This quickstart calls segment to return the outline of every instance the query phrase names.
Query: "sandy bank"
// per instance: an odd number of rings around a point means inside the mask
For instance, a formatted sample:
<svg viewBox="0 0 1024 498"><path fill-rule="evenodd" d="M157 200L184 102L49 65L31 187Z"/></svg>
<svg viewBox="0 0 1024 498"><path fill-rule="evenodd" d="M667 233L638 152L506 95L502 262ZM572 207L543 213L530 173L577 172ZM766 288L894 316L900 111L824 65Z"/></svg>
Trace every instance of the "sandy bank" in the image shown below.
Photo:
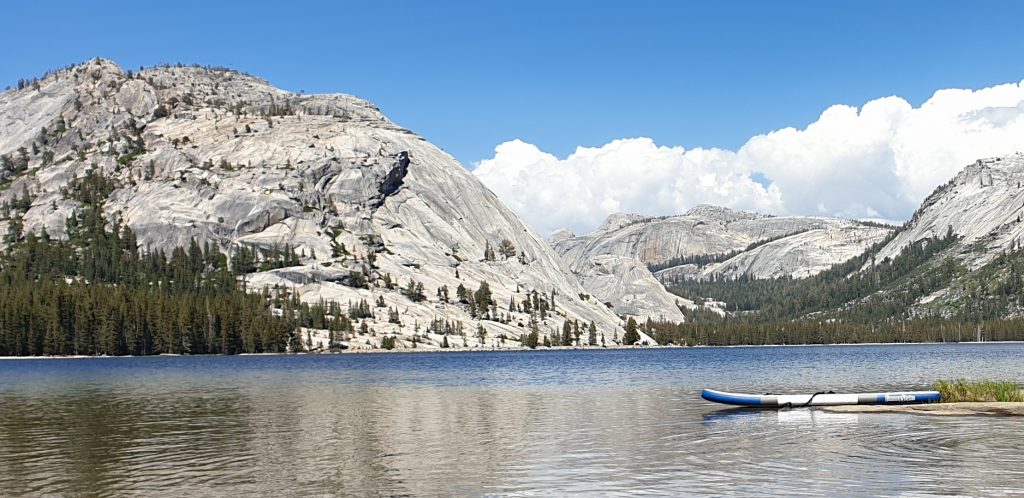
<svg viewBox="0 0 1024 498"><path fill-rule="evenodd" d="M1024 403L1020 402L962 402L958 403L942 403L911 405L856 405L823 407L822 410L838 413L907 413L946 416L980 415L1001 416L1024 416Z"/></svg>

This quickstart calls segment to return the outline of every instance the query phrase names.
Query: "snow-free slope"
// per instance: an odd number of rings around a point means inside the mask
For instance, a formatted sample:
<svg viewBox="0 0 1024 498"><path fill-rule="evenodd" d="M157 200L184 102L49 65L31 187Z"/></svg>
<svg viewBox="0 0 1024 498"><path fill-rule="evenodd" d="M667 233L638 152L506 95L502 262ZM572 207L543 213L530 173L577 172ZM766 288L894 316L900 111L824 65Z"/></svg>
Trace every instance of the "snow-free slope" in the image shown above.
<svg viewBox="0 0 1024 498"><path fill-rule="evenodd" d="M847 220L818 217L774 217L701 204L679 216L653 217L622 213L612 214L595 232L579 237L566 230L558 230L548 239L589 292L599 299L610 304L616 312L639 317L680 321L684 319L677 307L692 308L694 304L668 292L662 283L688 279L808 277L853 257L891 234L892 228L872 226ZM689 262L680 259L695 256L711 256L713 261ZM653 276L644 267L648 265L663 267Z"/></svg>
<svg viewBox="0 0 1024 498"><path fill-rule="evenodd" d="M535 292L554 299L554 307L537 326L542 334L555 333L566 319L593 322L607 339L622 335L620 319L596 299L584 299L585 291L551 247L450 156L417 135L390 122L370 103L348 95L302 95L278 89L258 78L225 69L173 66L126 72L111 61L98 59L51 74L20 89L0 93L0 152L6 163L28 162L21 172L5 167L0 201L10 201L27 189L33 205L24 218L24 229L63 237L65 220L79 205L67 196L66 186L89 170L116 180L119 185L106 202L106 214L132 227L144 247L169 249L192 240L215 241L231 256L243 245L261 252L289 245L300 255L302 265L249 275L251 288L276 285L295 289L304 300L330 299L343 304L382 301L398 310L401 324L389 323L387 309L378 307L369 323L375 334L398 333L400 348L415 334L427 348L442 340L427 331L432 320L459 322L468 338L452 345L506 345L529 329L530 316L518 306ZM487 281L495 301L488 320L472 319L466 305L454 303L458 285L474 290ZM423 284L427 300L415 304L399 292L412 280ZM486 247L496 248L504 238L513 243L514 254L485 258ZM371 347L380 337L361 336L351 339L350 347ZM449 289L449 303L436 295L444 285ZM487 337L481 342L476 337L481 325ZM369 284L363 287L355 274L363 275Z"/></svg>
<svg viewBox="0 0 1024 498"><path fill-rule="evenodd" d="M892 230L870 226L852 221L825 217L769 216L712 206L700 205L681 215L665 217L646 217L618 214L612 215L598 230L584 236L570 237L557 231L551 242L573 268L595 255L608 254L636 258L646 264L668 266L674 258L705 255L721 255L744 250L750 246L765 243L757 252L726 265L714 265L721 268L720 276L734 277L741 274L758 278L769 278L812 274L860 253L856 248L864 248L883 239ZM709 277L716 273L713 268L700 268L695 276ZM757 264L755 260L777 259L772 265ZM854 249L841 248L848 245Z"/></svg>
<svg viewBox="0 0 1024 498"><path fill-rule="evenodd" d="M597 299L609 305L612 310L619 314L634 317L642 321L649 319L659 321L684 322L685 318L679 308L693 308L695 303L669 293L660 281L655 278L644 264L634 258L610 255L599 255L591 258L589 265L577 267L576 273L585 289Z"/></svg>
<svg viewBox="0 0 1024 498"><path fill-rule="evenodd" d="M1024 154L1015 154L1006 157L983 159L967 166L946 184L936 189L922 204L902 231L879 252L878 259L895 256L906 246L931 238L944 236L950 230L960 237L960 246L977 245L976 249L963 257L971 267L977 267L990 261L1004 250L1019 248L1024 237Z"/></svg>
<svg viewBox="0 0 1024 498"><path fill-rule="evenodd" d="M758 245L720 263L714 263L703 268L692 278L711 279L731 279L746 277L758 279L777 278L805 278L821 272L837 264L857 256L893 232L890 228L865 226L860 224L840 222L826 227L812 229Z"/></svg>

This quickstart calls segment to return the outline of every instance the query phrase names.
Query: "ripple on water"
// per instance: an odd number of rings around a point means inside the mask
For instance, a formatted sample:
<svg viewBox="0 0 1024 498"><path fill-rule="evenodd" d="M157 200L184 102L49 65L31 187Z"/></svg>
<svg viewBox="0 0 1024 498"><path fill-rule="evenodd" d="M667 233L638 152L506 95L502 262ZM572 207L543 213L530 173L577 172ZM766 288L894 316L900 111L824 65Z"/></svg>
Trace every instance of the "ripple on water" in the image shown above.
<svg viewBox="0 0 1024 498"><path fill-rule="evenodd" d="M1018 459L1024 438L1016 420L978 417L948 418L892 414L839 414L803 409L777 411L725 409L698 399L700 387L752 392L832 389L852 391L924 387L924 379L1019 375L1024 346L1005 345L981 347L761 348L499 354L209 358L145 358L92 361L0 362L0 488L4 494L171 495L237 496L242 495L438 496L494 494L509 495L779 495L792 496L957 495L988 496L1021 492L1024 473Z"/></svg>

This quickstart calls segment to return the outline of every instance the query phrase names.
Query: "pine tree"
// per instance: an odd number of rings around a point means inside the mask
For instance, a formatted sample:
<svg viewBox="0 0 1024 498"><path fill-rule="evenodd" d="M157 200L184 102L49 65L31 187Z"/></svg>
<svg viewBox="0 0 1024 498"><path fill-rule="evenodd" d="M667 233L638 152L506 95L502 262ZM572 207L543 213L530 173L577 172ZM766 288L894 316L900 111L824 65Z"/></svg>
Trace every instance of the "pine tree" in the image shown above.
<svg viewBox="0 0 1024 498"><path fill-rule="evenodd" d="M622 343L624 345L633 345L639 341L640 337L637 328L636 322L633 317L629 317L625 328L625 332L623 336Z"/></svg>
<svg viewBox="0 0 1024 498"><path fill-rule="evenodd" d="M504 237L499 244L498 251L502 256L505 260L506 259L516 256L517 250L513 243L508 239Z"/></svg>
<svg viewBox="0 0 1024 498"><path fill-rule="evenodd" d="M538 327L536 322L531 317L530 324L530 332L526 336L523 345L531 349L535 349L538 345L539 337L539 332Z"/></svg>
<svg viewBox="0 0 1024 498"><path fill-rule="evenodd" d="M481 281L480 286L473 296L476 308L481 314L485 314L488 308L492 303L492 296L489 285L486 281Z"/></svg>
<svg viewBox="0 0 1024 498"><path fill-rule="evenodd" d="M426 298L424 291L424 286L419 282L411 279L402 293L407 297L414 302L423 302Z"/></svg>

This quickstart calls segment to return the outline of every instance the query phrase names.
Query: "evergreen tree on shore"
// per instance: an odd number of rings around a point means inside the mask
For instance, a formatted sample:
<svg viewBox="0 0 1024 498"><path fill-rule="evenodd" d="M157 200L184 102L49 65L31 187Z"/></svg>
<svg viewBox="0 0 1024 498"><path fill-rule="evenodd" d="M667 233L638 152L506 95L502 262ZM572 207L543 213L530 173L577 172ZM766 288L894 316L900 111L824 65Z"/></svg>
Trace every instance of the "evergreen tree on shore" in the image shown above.
<svg viewBox="0 0 1024 498"><path fill-rule="evenodd" d="M633 345L641 339L638 332L637 324L633 317L629 317L625 328L625 332L622 338L622 345Z"/></svg>
<svg viewBox="0 0 1024 498"><path fill-rule="evenodd" d="M187 246L172 249L169 256L160 250L140 250L133 230L115 221L109 224L102 213L104 200L115 187L111 180L90 173L70 184L67 196L82 203L79 211L67 219L68 240L54 240L46 232L21 235L0 258L0 355L71 355L228 354L295 351L303 347L298 331L302 327L326 328L335 331L352 331L352 324L335 303L305 304L285 289L266 289L261 293L246 293L239 282L242 271L250 269L236 260L230 264L215 244L200 244L193 239ZM281 262L295 262L284 250L279 257Z"/></svg>

